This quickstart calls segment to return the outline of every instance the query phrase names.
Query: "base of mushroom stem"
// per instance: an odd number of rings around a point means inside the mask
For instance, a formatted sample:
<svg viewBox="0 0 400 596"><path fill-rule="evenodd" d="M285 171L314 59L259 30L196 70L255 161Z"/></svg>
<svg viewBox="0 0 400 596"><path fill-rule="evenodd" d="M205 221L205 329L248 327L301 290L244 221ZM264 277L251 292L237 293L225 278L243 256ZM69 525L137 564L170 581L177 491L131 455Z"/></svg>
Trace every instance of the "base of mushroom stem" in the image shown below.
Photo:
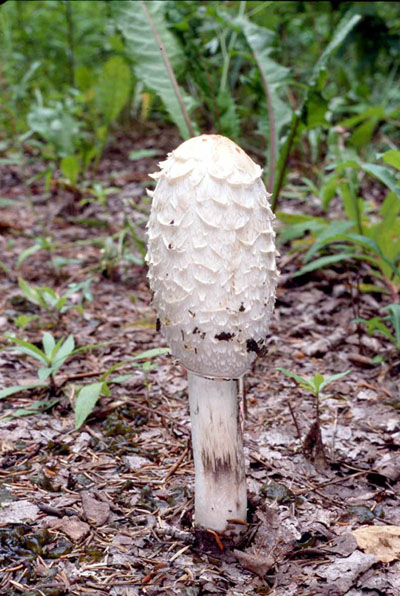
<svg viewBox="0 0 400 596"><path fill-rule="evenodd" d="M239 416L237 380L215 380L202 377L188 372L189 397L192 431L193 454L195 466L195 524L211 531L226 533L232 536L241 534L246 529L247 501L244 454ZM245 523L234 523L237 519Z"/></svg>

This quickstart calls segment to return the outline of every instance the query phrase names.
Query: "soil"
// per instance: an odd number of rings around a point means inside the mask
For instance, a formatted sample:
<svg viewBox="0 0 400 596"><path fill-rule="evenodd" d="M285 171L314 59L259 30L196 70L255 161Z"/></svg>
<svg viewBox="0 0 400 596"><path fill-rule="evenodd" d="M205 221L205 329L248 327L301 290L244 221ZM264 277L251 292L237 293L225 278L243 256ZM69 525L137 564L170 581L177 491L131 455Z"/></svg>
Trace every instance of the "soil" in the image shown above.
<svg viewBox="0 0 400 596"><path fill-rule="evenodd" d="M145 193L147 173L155 170L158 157L129 161L130 151L157 147L162 156L180 142L173 132L138 129L133 135L117 137L104 156L94 179L106 188L115 187L103 206L83 187L70 187L56 170L49 185L41 174L49 167L31 150L10 161L10 153L0 161L1 198L13 201L0 208L0 331L1 335L0 388L37 383L37 362L5 338L8 333L40 346L43 332L51 332L57 340L72 334L77 347L94 346L71 355L57 374L53 385L21 391L0 400L0 595L106 595L119 596L171 594L194 596L207 594L297 596L395 596L400 594L400 401L398 356L385 338L368 336L354 318L374 316L389 299L385 295L359 293L359 281L368 281L368 269L362 265L357 271L338 267L292 278L301 265L300 254L280 245L281 276L267 354L259 357L245 380L245 443L249 505L248 524L242 542L234 547L216 532L201 532L193 528L193 470L185 372L169 354L132 361L132 357L153 348L165 347L151 303L141 249L149 206ZM50 287L62 295L70 285L91 278L92 299L82 301L79 292L68 299L66 312L47 311L25 297L19 285L18 277L35 287ZM129 375L123 383L109 383L109 393L102 395L84 424L76 431L73 406L80 387L95 382L116 363L122 363L113 375ZM325 377L349 370L347 375L326 388L320 400L320 429L316 423L316 398L277 370L279 366L308 378L320 372ZM41 237L44 248L31 252L18 265L18 258ZM138 238L121 235L128 219Z"/></svg>

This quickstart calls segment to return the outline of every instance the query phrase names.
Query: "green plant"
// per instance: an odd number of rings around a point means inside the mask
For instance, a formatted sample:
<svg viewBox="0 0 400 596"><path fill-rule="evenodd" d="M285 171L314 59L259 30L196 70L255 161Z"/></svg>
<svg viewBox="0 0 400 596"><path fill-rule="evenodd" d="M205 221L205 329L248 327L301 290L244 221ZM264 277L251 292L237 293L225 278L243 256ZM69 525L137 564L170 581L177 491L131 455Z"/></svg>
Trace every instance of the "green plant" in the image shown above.
<svg viewBox="0 0 400 596"><path fill-rule="evenodd" d="M370 319L357 318L355 321L359 323L363 323L365 326L369 335L373 335L374 333L378 333L384 336L392 342L396 349L400 352L400 304L391 304L381 309L384 311L389 311L386 317L375 316ZM390 323L389 327L386 323Z"/></svg>
<svg viewBox="0 0 400 596"><path fill-rule="evenodd" d="M396 177L388 167L363 162L353 155L353 159L340 160L333 166L334 172L329 182L333 182L341 197L345 214L348 219L331 222L327 219L313 220L313 243L303 257L303 267L294 275L299 276L331 264L343 261L355 260L367 262L371 267L372 275L383 282L383 288L375 287L375 291L387 291L391 296L393 301L397 301L397 295L400 288L400 217L400 187ZM371 207L360 195L360 173L373 177L388 188L388 192L375 217L371 217ZM400 169L400 151L390 150L381 156L385 162ZM325 196L321 190L324 208L328 207L333 195L329 190ZM306 229L311 230L308 219L297 228L297 234L301 235ZM295 237L296 233L292 229L291 238ZM315 260L319 252L320 256Z"/></svg>
<svg viewBox="0 0 400 596"><path fill-rule="evenodd" d="M107 206L107 197L119 191L119 189L115 187L110 186L105 188L101 182L93 182L88 188L88 193L90 194L90 198L85 198L80 201L80 205L83 205L87 203L96 202L103 206Z"/></svg>
<svg viewBox="0 0 400 596"><path fill-rule="evenodd" d="M68 358L75 353L75 344L73 336L69 335L66 339L62 338L57 341L51 333L45 332L42 337L42 343L43 349L38 348L35 344L23 340L16 337L8 336L7 339L18 346L18 351L33 358L41 365L37 372L39 383L23 386L19 385L6 388L0 392L1 399L30 388L41 387L46 386L45 381L49 378L51 390L55 395L56 391L55 376Z"/></svg>
<svg viewBox="0 0 400 596"><path fill-rule="evenodd" d="M81 282L75 282L68 285L68 290L62 295L58 294L55 290L47 286L37 287L32 286L22 278L19 278L19 286L26 299L42 308L48 313L60 315L74 307L81 315L84 309L84 303L93 300L93 296L90 289L93 278L89 278ZM80 299L79 303L70 302L69 299L78 293Z"/></svg>
<svg viewBox="0 0 400 596"><path fill-rule="evenodd" d="M320 414L320 401L322 396L322 392L332 383L341 379L350 373L350 370L330 376L326 378L319 373L308 379L281 367L277 367L277 370L281 372L288 377L292 379L302 388L312 394L315 398L315 403L316 417L315 421L310 428L303 442L303 450L306 457L311 457L313 454L317 465L323 465L326 459L321 435Z"/></svg>
<svg viewBox="0 0 400 596"><path fill-rule="evenodd" d="M155 0L146 2L140 0L136 2L113 1L112 7L115 20L127 42L129 51L135 61L135 75L140 80L150 89L160 96L172 119L177 125L183 137L187 138L196 134L189 116L186 104L190 103L190 97L179 87L174 70L183 72L185 68L185 54L174 36L169 31L165 17L166 6L164 2Z"/></svg>
<svg viewBox="0 0 400 596"><path fill-rule="evenodd" d="M110 367L100 378L100 381L88 384L79 389L77 395L74 406L75 418L75 429L78 430L92 412L101 396L110 396L110 385L124 383L134 376L131 374L119 375L112 378L108 378L119 368L128 365L139 368L147 375L157 365L151 362L151 359L163 354L169 353L169 348L156 348L138 354L131 359L119 362Z"/></svg>

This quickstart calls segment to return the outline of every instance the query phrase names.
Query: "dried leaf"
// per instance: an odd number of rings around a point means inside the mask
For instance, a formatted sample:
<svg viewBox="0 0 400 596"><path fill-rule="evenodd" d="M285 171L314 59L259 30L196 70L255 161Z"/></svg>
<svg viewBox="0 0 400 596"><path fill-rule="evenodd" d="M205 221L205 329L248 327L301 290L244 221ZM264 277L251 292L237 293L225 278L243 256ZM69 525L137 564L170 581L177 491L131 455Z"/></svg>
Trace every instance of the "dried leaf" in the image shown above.
<svg viewBox="0 0 400 596"><path fill-rule="evenodd" d="M39 514L39 510L37 506L30 502L26 500L22 500L0 505L0 524L4 524L19 523L28 520L35 520Z"/></svg>
<svg viewBox="0 0 400 596"><path fill-rule="evenodd" d="M80 520L77 516L73 516L69 518L66 516L61 519L60 528L68 537L73 543L79 542L88 536L90 532L90 526L86 523Z"/></svg>
<svg viewBox="0 0 400 596"><path fill-rule="evenodd" d="M275 562L273 558L259 551L253 550L250 552L243 552L235 549L234 554L240 564L243 568L248 570L260 576L260 577L264 577L269 570L274 566Z"/></svg>
<svg viewBox="0 0 400 596"><path fill-rule="evenodd" d="M96 526L100 526L106 523L107 520L110 513L110 507L107 502L100 501L96 499L87 492L84 492L81 494L82 504L86 518L90 523Z"/></svg>
<svg viewBox="0 0 400 596"><path fill-rule="evenodd" d="M374 554L379 561L387 563L400 559L400 526L391 526L367 526L353 531L352 534L356 539L359 548L363 550L368 554Z"/></svg>

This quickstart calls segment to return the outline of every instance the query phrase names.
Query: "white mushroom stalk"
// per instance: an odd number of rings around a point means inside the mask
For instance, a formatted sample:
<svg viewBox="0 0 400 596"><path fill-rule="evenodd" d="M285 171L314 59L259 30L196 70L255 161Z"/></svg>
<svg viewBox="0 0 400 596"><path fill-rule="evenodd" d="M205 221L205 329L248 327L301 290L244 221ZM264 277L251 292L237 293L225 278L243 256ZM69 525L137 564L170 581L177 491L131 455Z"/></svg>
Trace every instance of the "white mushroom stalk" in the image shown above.
<svg viewBox="0 0 400 596"><path fill-rule="evenodd" d="M267 192L261 178L262 171L241 148L227 138L217 135L202 135L184 142L160 164L161 171L151 176L157 180L148 227L148 252L149 280L161 327L173 354L188 371L189 391L195 471L195 523L217 531L226 531L230 520L245 520L247 508L244 456L238 410L237 380L247 372L257 355L263 351L274 304L277 279L274 234Z"/></svg>

